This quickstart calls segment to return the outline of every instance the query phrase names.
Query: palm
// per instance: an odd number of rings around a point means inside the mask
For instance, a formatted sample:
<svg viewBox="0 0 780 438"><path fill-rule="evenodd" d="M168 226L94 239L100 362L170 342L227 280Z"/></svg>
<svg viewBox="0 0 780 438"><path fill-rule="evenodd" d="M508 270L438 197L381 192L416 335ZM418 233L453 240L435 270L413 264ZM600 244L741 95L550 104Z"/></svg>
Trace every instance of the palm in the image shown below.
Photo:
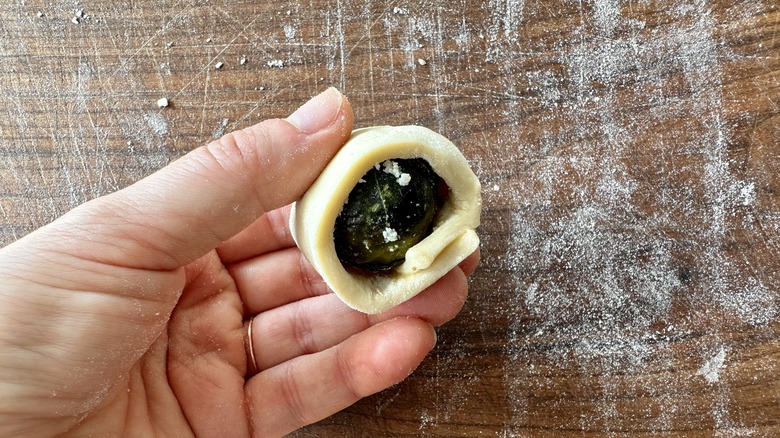
<svg viewBox="0 0 780 438"><path fill-rule="evenodd" d="M75 428L70 431L74 436L113 434L119 429L138 436L152 436L156 435L183 436L192 433L202 436L247 436L249 430L248 419L243 408L246 363L244 355L242 322L244 314L235 282L213 252L187 268L187 283L166 327L150 347L131 367L126 379L121 379L110 395Z"/></svg>
<svg viewBox="0 0 780 438"><path fill-rule="evenodd" d="M25 249L23 245L5 249L0 258L0 278L5 286L3 298L11 298L0 308L15 319L26 332L13 338L4 335L1 363L10 364L15 356L17 366L4 366L0 384L3 388L14 382L37 382L18 397L11 391L0 391L0 401L14 405L14 420L26 419L23 425L4 420L5 409L0 410L0 435L53 436L68 432L75 436L112 436L123 430L139 436L167 435L184 436L192 432L202 435L216 435L215 431L229 431L228 436L247 436L247 418L242 407L246 365L243 343L242 323L244 312L235 282L214 251L186 267L172 271L138 271L110 265L95 265L69 254L35 255L22 260L37 268L27 271L15 270ZM143 290L129 291L127 283L138 283L145 279ZM136 293L151 292L158 299L146 300ZM36 344L39 348L14 351L13 347ZM18 309L31 310L29 316L18 314ZM65 273L57 276L47 276L45 271ZM86 297L74 293L77 287Z"/></svg>
<svg viewBox="0 0 780 438"><path fill-rule="evenodd" d="M214 252L188 268L188 281L181 298L171 316L167 332L167 358L157 357L151 366L158 368L162 387L174 395L168 400L172 405L161 418L169 422L168 415L181 413L184 418L180 426L190 429L200 436L247 436L250 429L244 403L244 389L247 366L244 342L243 322L246 314L235 282ZM147 411L152 412L159 407L149 406ZM174 436L181 435L181 431L175 431Z"/></svg>

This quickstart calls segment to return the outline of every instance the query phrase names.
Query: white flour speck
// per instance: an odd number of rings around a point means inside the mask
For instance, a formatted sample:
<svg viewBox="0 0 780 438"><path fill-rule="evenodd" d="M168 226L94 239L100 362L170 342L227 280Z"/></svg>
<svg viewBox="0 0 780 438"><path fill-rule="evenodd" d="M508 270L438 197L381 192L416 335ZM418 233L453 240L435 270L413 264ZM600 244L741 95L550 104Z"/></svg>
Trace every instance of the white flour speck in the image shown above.
<svg viewBox="0 0 780 438"><path fill-rule="evenodd" d="M384 172L392 175L397 178L397 183L401 186L407 186L411 180L411 175L402 171L398 163L392 160L388 160L382 163Z"/></svg>
<svg viewBox="0 0 780 438"><path fill-rule="evenodd" d="M385 243L394 242L398 240L399 238L397 231L389 227L386 227L382 232L384 240Z"/></svg>
<svg viewBox="0 0 780 438"><path fill-rule="evenodd" d="M167 135L169 131L168 125L164 117L159 113L148 113L144 118L149 126L155 134L160 136Z"/></svg>
<svg viewBox="0 0 780 438"><path fill-rule="evenodd" d="M696 373L697 376L703 376L706 381L710 383L718 382L719 378L719 373L722 368L724 368L724 364L726 356L726 351L722 346L720 351L713 357L706 362Z"/></svg>
<svg viewBox="0 0 780 438"><path fill-rule="evenodd" d="M297 30L294 25L289 24L287 24L283 26L284 35L287 40L291 40L295 39L296 34Z"/></svg>

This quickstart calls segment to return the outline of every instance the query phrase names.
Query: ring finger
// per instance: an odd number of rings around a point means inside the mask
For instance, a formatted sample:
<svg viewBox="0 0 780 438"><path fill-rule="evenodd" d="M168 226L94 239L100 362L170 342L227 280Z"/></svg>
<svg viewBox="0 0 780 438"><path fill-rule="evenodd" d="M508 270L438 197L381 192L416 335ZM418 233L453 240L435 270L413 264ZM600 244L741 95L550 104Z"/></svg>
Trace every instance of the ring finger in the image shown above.
<svg viewBox="0 0 780 438"><path fill-rule="evenodd" d="M297 248L293 247L281 250L227 267L236 283L243 302L246 314L251 315L310 297L329 294L330 290L322 279Z"/></svg>

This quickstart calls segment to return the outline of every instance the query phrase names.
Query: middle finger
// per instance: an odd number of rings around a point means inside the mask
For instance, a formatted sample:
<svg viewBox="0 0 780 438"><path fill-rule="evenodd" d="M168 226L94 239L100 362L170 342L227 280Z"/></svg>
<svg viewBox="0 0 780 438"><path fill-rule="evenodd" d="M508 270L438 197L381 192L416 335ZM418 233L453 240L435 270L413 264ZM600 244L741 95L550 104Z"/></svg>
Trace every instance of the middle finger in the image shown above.
<svg viewBox="0 0 780 438"><path fill-rule="evenodd" d="M245 308L246 314L251 315L307 298L331 293L330 289L297 247L284 249L229 266L228 270L235 281Z"/></svg>

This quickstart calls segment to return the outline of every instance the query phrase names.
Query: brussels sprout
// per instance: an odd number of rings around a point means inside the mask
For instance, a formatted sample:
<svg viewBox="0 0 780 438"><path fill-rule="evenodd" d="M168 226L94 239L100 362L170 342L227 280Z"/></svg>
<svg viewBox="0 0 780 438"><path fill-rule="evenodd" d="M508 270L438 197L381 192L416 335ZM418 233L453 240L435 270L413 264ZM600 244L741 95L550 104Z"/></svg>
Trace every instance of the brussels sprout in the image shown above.
<svg viewBox="0 0 780 438"><path fill-rule="evenodd" d="M434 218L441 199L438 193L440 180L427 161L417 158L389 160L377 165L366 173L350 194L335 223L334 238L337 255L343 264L374 272L389 270L403 262L407 251L430 234Z"/></svg>

